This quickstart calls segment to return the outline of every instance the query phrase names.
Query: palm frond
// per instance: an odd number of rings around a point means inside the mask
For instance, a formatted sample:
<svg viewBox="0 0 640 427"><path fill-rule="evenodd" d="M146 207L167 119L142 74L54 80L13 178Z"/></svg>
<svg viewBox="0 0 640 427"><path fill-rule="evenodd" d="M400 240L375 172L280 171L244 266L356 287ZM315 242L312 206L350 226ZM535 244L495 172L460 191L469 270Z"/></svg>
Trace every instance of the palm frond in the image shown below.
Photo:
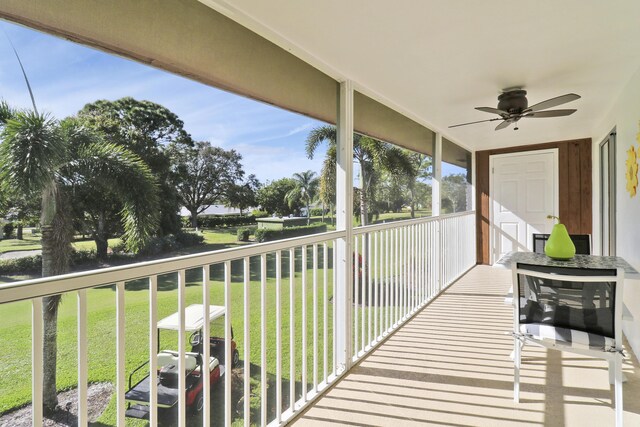
<svg viewBox="0 0 640 427"><path fill-rule="evenodd" d="M305 146L306 153L309 159L312 159L314 155L316 150L323 142L327 142L331 146L336 145L337 137L337 131L335 126L329 125L324 125L312 129L306 139Z"/></svg>
<svg viewBox="0 0 640 427"><path fill-rule="evenodd" d="M122 220L124 231L123 239L128 250L135 252L141 249L157 228L159 220L159 189L157 181L150 169L139 157L127 149L117 145L101 141L85 145L79 149L77 166L84 176L90 177L94 185L109 189L124 204L120 213Z"/></svg>
<svg viewBox="0 0 640 427"><path fill-rule="evenodd" d="M33 191L40 191L54 179L57 171L67 154L66 142L61 136L55 121L45 114L39 114L29 111L16 112L14 117L7 120L0 137L0 164L2 181L26 193Z"/></svg>

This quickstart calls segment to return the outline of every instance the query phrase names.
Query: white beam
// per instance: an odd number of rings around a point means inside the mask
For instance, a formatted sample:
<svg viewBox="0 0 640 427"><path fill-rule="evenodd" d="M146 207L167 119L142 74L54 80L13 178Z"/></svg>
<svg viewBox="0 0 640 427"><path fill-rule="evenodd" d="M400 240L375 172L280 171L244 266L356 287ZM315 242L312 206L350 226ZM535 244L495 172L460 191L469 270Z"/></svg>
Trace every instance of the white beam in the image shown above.
<svg viewBox="0 0 640 427"><path fill-rule="evenodd" d="M435 140L433 164L432 196L432 216L438 216L441 212L441 194L440 187L442 171L442 135L439 133L435 133Z"/></svg>
<svg viewBox="0 0 640 427"><path fill-rule="evenodd" d="M337 240L336 254L337 265L335 266L337 279L335 301L336 330L334 331L336 343L336 359L338 370L348 369L351 361L351 320L352 266L353 259L352 255L353 208L353 118L354 94L352 82L346 81L340 84L337 131L336 201L337 221L337 229L346 231L345 237Z"/></svg>

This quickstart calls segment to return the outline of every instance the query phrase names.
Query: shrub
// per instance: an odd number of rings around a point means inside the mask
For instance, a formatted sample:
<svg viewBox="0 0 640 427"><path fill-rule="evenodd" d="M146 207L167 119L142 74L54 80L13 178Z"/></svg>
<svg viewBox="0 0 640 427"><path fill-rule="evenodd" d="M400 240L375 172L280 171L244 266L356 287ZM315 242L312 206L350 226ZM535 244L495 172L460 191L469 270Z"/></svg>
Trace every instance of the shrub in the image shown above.
<svg viewBox="0 0 640 427"><path fill-rule="evenodd" d="M310 210L310 216L322 216L323 214L323 209L321 208L313 208L311 209Z"/></svg>
<svg viewBox="0 0 640 427"><path fill-rule="evenodd" d="M202 244L204 241L204 237L201 233L197 232L180 232L175 236L179 244L180 244L184 247L196 246Z"/></svg>
<svg viewBox="0 0 640 427"><path fill-rule="evenodd" d="M4 237L5 239L9 239L12 238L13 232L15 227L13 223L9 222L10 223L6 223L3 227L3 231Z"/></svg>
<svg viewBox="0 0 640 427"><path fill-rule="evenodd" d="M249 240L249 236L255 232L255 229L252 230L252 228L245 227L243 228L239 228L237 231L237 240L239 241L246 242Z"/></svg>
<svg viewBox="0 0 640 427"><path fill-rule="evenodd" d="M256 224L256 219L253 215L249 216L239 215L227 215L225 216L203 216L198 218L198 223L199 227L204 228L211 228L232 227Z"/></svg>
<svg viewBox="0 0 640 427"><path fill-rule="evenodd" d="M32 256L13 259L6 259L0 260L0 274L4 275L8 275L22 273L40 273L42 266L42 259L41 255Z"/></svg>
<svg viewBox="0 0 640 427"><path fill-rule="evenodd" d="M326 232L327 226L323 223L318 224L313 224L306 226L289 227L277 230L273 229L257 229L255 233L255 238L257 242L265 242L295 237L322 232Z"/></svg>

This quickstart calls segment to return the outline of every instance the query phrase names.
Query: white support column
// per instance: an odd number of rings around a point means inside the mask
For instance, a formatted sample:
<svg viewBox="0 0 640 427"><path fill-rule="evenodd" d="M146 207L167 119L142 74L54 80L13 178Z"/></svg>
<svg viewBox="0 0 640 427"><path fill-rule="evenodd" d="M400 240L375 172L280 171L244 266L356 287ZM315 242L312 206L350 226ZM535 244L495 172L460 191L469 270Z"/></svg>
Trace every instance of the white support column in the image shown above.
<svg viewBox="0 0 640 427"><path fill-rule="evenodd" d="M439 216L441 213L441 195L440 186L442 175L442 135L436 132L435 137L433 168L432 193L432 216ZM438 291L442 290L443 286L443 270L441 253L442 245L441 233L442 225L442 221L438 220L436 223L435 238L437 242L434 260L436 266L437 276L436 278Z"/></svg>
<svg viewBox="0 0 640 427"><path fill-rule="evenodd" d="M336 274L337 282L335 300L336 331L334 331L336 343L336 360L339 372L348 369L351 362L351 322L352 283L353 279L352 268L353 258L352 254L353 208L353 120L354 94L352 82L348 81L340 83L340 89L338 111L337 142L336 194L337 230L346 230L346 235L343 239L339 239L335 249L337 256Z"/></svg>
<svg viewBox="0 0 640 427"><path fill-rule="evenodd" d="M441 213L441 194L440 187L442 171L442 135L439 133L435 133L435 140L433 166L432 195L432 216L439 216Z"/></svg>

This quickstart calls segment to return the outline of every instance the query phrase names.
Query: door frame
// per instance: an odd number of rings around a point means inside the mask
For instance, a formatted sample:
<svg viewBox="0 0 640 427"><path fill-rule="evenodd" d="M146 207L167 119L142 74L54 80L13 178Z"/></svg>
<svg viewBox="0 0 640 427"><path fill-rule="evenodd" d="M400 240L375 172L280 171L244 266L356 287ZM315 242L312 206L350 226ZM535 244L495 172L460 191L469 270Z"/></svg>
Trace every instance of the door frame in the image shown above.
<svg viewBox="0 0 640 427"><path fill-rule="evenodd" d="M599 207L600 215L599 222L600 244L600 255L604 255L604 249L605 245L604 238L604 209L605 211L604 188L605 180L602 155L606 143L607 145L608 163L607 167L608 173L608 216L609 222L608 226L609 246L609 253L605 255L616 256L616 188L617 184L616 179L616 128L614 127L607 137L602 140L598 147L599 175Z"/></svg>
<svg viewBox="0 0 640 427"><path fill-rule="evenodd" d="M495 247L495 231L493 211L494 199L494 159L521 156L550 153L553 154L553 172L554 198L554 210L553 215L559 218L559 171L558 167L559 163L559 152L558 148L549 148L551 149L532 150L501 154L493 154L489 156L489 244L490 265L497 261Z"/></svg>

